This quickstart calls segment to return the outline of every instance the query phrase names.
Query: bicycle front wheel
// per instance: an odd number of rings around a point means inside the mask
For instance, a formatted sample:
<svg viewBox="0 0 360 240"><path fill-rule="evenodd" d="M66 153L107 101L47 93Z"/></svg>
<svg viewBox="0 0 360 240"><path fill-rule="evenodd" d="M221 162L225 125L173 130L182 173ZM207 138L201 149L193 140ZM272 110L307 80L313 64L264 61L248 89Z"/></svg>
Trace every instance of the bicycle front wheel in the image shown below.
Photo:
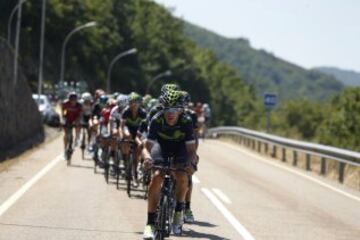
<svg viewBox="0 0 360 240"><path fill-rule="evenodd" d="M127 189L127 193L130 198L131 195L131 186L133 165L134 160L133 155L134 154L130 153L128 159L127 158L126 173L126 177Z"/></svg>
<svg viewBox="0 0 360 240"><path fill-rule="evenodd" d="M169 205L168 197L166 195L162 197L160 204L157 220L156 239L162 240L170 234L168 227L169 211L168 213Z"/></svg>

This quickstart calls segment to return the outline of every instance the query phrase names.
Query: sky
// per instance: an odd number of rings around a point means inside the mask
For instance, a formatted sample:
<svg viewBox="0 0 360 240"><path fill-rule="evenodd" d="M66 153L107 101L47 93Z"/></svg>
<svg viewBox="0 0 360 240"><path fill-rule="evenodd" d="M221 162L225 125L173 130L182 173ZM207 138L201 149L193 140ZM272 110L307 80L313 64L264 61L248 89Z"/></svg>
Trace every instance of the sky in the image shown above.
<svg viewBox="0 0 360 240"><path fill-rule="evenodd" d="M242 37L249 39L253 47L257 49L264 49L283 59L307 68L322 66L331 66L360 72L360 0L155 0L155 1L173 9L173 14L190 22L227 37L237 38Z"/></svg>

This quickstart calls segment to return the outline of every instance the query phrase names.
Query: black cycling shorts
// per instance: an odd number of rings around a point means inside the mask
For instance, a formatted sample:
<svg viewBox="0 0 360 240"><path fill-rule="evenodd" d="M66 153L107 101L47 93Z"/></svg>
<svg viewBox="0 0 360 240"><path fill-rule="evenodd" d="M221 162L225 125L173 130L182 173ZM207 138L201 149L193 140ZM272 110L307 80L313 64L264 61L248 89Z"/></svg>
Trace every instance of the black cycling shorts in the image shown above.
<svg viewBox="0 0 360 240"><path fill-rule="evenodd" d="M187 151L185 146L183 145L179 145L179 150L175 153L171 153L164 151L161 147L159 143L155 143L151 150L151 155L152 161L153 159L152 165L158 166L162 166L166 165L166 161L167 161L169 157L174 157L174 162L170 165L174 168L177 168L182 169L187 167L190 166L190 163Z"/></svg>

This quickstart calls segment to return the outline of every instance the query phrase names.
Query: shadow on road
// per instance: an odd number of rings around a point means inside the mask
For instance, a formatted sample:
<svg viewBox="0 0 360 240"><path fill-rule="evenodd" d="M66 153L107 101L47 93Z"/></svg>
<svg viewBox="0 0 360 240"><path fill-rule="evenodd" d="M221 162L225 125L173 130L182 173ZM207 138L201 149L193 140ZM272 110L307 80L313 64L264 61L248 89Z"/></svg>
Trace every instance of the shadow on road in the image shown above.
<svg viewBox="0 0 360 240"><path fill-rule="evenodd" d="M146 200L144 196L144 194L131 194L131 197L129 198L134 199L139 199Z"/></svg>
<svg viewBox="0 0 360 240"><path fill-rule="evenodd" d="M53 226L37 225L24 224L8 223L0 223L0 225L5 226L18 227L25 228L29 228L48 229L56 230L71 231L78 231L91 232L110 233L122 233L133 234L133 232L121 231L117 230L97 229L84 228L64 227Z"/></svg>
<svg viewBox="0 0 360 240"><path fill-rule="evenodd" d="M68 167L78 168L91 169L93 169L93 167L80 165L72 164Z"/></svg>
<svg viewBox="0 0 360 240"><path fill-rule="evenodd" d="M184 230L182 236L182 237L187 238L191 237L192 238L197 238L213 240L230 240L230 239L218 236L218 235L207 233L203 233L192 230Z"/></svg>
<svg viewBox="0 0 360 240"><path fill-rule="evenodd" d="M195 222L191 224L194 225L195 225L203 227L216 227L217 225L212 224L212 223L200 221L195 221Z"/></svg>

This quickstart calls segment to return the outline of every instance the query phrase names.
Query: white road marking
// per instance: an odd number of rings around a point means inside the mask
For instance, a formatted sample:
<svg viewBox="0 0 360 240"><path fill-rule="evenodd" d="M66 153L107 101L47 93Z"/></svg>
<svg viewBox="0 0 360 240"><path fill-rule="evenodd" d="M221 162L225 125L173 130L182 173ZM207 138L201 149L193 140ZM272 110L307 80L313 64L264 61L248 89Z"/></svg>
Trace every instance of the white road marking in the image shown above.
<svg viewBox="0 0 360 240"><path fill-rule="evenodd" d="M215 188L212 189L215 194L224 202L228 204L231 204L232 203L230 199L219 189Z"/></svg>
<svg viewBox="0 0 360 240"><path fill-rule="evenodd" d="M356 201L360 202L360 198L356 196L341 190L326 183L322 181L308 175L295 170L290 167L284 166L263 157L253 153L247 152L247 151L234 146L228 143L220 142L222 144L227 146L228 147L247 155L252 157L267 164L287 171L302 177L306 179L316 183L322 186L340 194Z"/></svg>
<svg viewBox="0 0 360 240"><path fill-rule="evenodd" d="M194 175L193 174L192 179L193 183L198 184L200 183L200 180Z"/></svg>
<svg viewBox="0 0 360 240"><path fill-rule="evenodd" d="M245 240L256 240L241 223L235 218L223 204L211 191L205 188L200 189L205 195L213 204L223 215L228 221L242 237Z"/></svg>
<svg viewBox="0 0 360 240"><path fill-rule="evenodd" d="M48 164L34 176L27 182L17 191L12 195L4 202L1 204L0 209L0 216L4 214L9 208L27 192L32 186L48 172L59 162L64 159L63 158L63 157L64 156L60 155L57 157Z"/></svg>

